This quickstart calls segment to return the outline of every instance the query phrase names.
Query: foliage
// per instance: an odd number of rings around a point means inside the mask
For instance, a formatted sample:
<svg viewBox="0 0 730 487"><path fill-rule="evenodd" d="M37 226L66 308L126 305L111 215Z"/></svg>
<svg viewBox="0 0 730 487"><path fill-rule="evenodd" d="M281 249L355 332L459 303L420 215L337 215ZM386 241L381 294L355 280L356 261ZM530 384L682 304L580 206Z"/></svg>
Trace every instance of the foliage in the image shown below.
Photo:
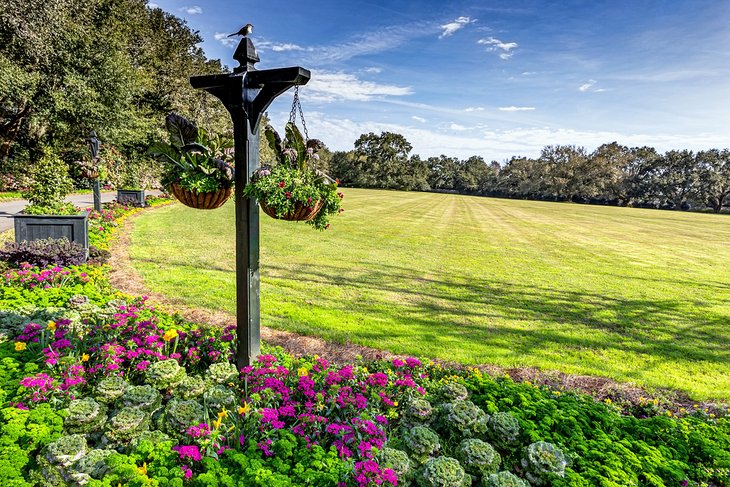
<svg viewBox="0 0 730 487"><path fill-rule="evenodd" d="M231 159L226 150L232 147L233 143L231 139L219 136L210 136L205 130L201 129L181 115L174 113L169 113L165 120L169 139L169 143L157 142L148 148L148 153L167 164L167 169L163 177L163 185L168 188L174 183L185 189L198 193L214 192L222 188L230 188L234 182L234 175L233 168L223 159Z"/></svg>
<svg viewBox="0 0 730 487"><path fill-rule="evenodd" d="M530 487L528 483L508 471L504 471L489 475L486 479L484 486L487 487Z"/></svg>
<svg viewBox="0 0 730 487"><path fill-rule="evenodd" d="M278 218L294 213L300 208L308 208L316 213L307 223L320 230L328 229L330 216L342 212L341 203L342 193L337 191L338 183L317 169L316 164L319 158L317 151L322 147L322 143L315 139L305 141L295 124L289 121L286 126L286 138L283 142L276 131L269 124L265 128L265 134L270 147L278 157L278 162L270 167L264 166L257 170L244 190L245 197L258 199L262 203L274 210ZM318 210L316 205L321 205Z"/></svg>
<svg viewBox="0 0 730 487"><path fill-rule="evenodd" d="M33 167L30 174L32 181L30 187L23 193L23 197L31 203L26 207L25 212L29 214L42 214L65 215L78 213L78 209L69 203L64 203L64 198L72 189L72 182L68 174L68 168L66 164L47 148Z"/></svg>
<svg viewBox="0 0 730 487"><path fill-rule="evenodd" d="M488 423L488 436L493 442L503 448L513 446L518 443L520 432L519 422L510 412L497 412L490 416Z"/></svg>
<svg viewBox="0 0 730 487"><path fill-rule="evenodd" d="M459 463L456 459L444 456L434 458L430 458L416 476L419 487L467 487L471 485L471 480Z"/></svg>
<svg viewBox="0 0 730 487"><path fill-rule="evenodd" d="M70 242L67 238L57 239L34 240L30 242L24 241L20 243L12 242L7 242L0 252L0 260L4 261L13 266L18 267L24 263L30 266L44 268L48 266L66 266L79 265L85 262L86 252L82 245L75 242Z"/></svg>
<svg viewBox="0 0 730 487"><path fill-rule="evenodd" d="M522 466L525 470L526 478L534 485L553 485L551 480L554 474L560 477L565 477L565 469L567 462L562 451L554 445L550 443L540 441L529 445L526 450L526 455L522 462Z"/></svg>
<svg viewBox="0 0 730 487"><path fill-rule="evenodd" d="M484 476L492 473L496 473L501 462L501 456L490 444L475 438L469 438L462 441L459 445L456 451L458 459L465 470L470 474L476 476Z"/></svg>

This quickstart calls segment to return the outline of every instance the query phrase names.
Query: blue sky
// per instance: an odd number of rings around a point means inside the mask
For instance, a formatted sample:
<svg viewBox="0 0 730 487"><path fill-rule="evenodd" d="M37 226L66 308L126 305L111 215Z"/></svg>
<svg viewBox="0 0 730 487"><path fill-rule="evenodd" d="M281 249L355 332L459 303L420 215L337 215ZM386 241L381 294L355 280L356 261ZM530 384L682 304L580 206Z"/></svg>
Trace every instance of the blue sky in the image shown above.
<svg viewBox="0 0 730 487"><path fill-rule="evenodd" d="M304 2L261 0L238 2L218 0L154 0L162 8L186 19L190 27L200 32L206 54L232 66L233 43L225 36L250 21L255 27L251 37L262 60L259 69L296 65L312 70L312 81L300 90L310 136L322 139L332 150L350 150L360 133L390 131L402 133L422 157L444 154L464 158L474 155L501 162L513 155L537 156L545 144L576 144L592 150L600 144L615 141L628 146L652 145L660 150L730 148L730 0L629 1L487 1L348 1L316 0ZM271 106L268 113L278 127L287 120L292 96L284 95Z"/></svg>

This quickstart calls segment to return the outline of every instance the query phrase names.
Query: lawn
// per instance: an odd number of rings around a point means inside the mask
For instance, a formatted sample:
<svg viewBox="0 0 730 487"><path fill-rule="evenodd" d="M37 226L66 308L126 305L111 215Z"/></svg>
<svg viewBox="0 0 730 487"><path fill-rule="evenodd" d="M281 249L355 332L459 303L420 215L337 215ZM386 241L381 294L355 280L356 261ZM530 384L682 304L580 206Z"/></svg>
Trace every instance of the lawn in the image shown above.
<svg viewBox="0 0 730 487"><path fill-rule="evenodd" d="M331 228L321 234L307 226L261 217L261 291L262 325L376 347L400 353L454 360L469 364L489 363L507 367L530 366L573 373L605 376L650 387L666 387L684 391L697 400L730 398L730 217L717 215L497 199L453 195L345 189L345 213L335 218ZM134 227L130 252L134 266L150 288L193 306L235 312L233 206L230 202L218 210L200 211L173 204L139 216Z"/></svg>

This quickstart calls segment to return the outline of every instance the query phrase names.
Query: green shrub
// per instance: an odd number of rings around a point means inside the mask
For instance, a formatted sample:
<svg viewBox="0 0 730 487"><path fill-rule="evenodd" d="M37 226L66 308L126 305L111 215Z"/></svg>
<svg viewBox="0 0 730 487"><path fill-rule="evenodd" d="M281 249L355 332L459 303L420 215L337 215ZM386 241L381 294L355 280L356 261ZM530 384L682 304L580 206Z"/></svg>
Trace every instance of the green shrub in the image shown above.
<svg viewBox="0 0 730 487"><path fill-rule="evenodd" d="M424 426L415 426L406 432L404 436L404 444L413 459L421 465L430 457L438 452L441 447L438 434L433 430Z"/></svg>
<svg viewBox="0 0 730 487"><path fill-rule="evenodd" d="M492 474L485 478L482 484L485 487L530 487L528 483L508 471L504 471Z"/></svg>
<svg viewBox="0 0 730 487"><path fill-rule="evenodd" d="M42 157L33 164L30 174L32 182L28 189L23 193L23 197L29 201L30 205L25 209L26 213L37 214L71 214L77 211L71 204L64 204L63 199L73 188L73 180L69 177L67 164L46 148Z"/></svg>

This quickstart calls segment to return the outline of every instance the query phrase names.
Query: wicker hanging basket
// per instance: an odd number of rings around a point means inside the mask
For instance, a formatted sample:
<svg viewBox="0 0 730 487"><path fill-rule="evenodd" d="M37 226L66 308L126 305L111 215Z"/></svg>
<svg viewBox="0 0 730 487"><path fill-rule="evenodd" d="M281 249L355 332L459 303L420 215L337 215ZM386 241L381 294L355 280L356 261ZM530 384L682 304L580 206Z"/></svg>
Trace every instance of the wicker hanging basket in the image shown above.
<svg viewBox="0 0 730 487"><path fill-rule="evenodd" d="M189 207L199 209L214 209L218 208L224 204L232 194L232 188L221 188L215 192L196 193L190 190L182 188L178 184L174 183L169 186L172 193L178 201Z"/></svg>
<svg viewBox="0 0 730 487"><path fill-rule="evenodd" d="M94 179L98 178L99 174L99 173L98 169L94 169L82 168L80 170L81 176L87 179Z"/></svg>
<svg viewBox="0 0 730 487"><path fill-rule="evenodd" d="M318 213L324 203L322 200L318 200L311 206L307 206L300 202L296 202L295 207L292 211L281 216L277 216L275 208L268 207L264 201L259 202L263 211L272 218L290 221L311 221Z"/></svg>

